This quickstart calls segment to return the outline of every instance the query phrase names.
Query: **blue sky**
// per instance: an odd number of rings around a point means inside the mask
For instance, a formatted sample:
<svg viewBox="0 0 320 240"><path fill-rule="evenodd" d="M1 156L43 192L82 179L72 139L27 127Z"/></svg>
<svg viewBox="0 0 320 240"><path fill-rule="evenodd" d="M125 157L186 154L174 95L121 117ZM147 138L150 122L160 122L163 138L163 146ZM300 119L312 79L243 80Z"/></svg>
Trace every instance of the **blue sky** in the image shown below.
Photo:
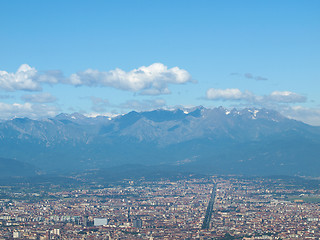
<svg viewBox="0 0 320 240"><path fill-rule="evenodd" d="M119 114L134 110L140 111L161 108L188 107L200 105L207 107L224 106L229 108L236 107L263 107L277 110L286 116L315 125L320 125L320 1L314 1L164 1L147 1L141 0L117 1L18 1L0 1L0 119L7 119L18 117L42 118L55 115L61 112L71 113L76 111L90 116Z"/></svg>

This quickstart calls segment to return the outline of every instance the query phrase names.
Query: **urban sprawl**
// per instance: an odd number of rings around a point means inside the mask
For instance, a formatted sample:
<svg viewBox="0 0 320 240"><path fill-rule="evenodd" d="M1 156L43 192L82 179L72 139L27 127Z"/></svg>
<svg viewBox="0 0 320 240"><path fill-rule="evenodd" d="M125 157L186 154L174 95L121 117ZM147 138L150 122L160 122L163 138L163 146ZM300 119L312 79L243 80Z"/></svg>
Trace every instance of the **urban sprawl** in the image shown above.
<svg viewBox="0 0 320 240"><path fill-rule="evenodd" d="M128 179L113 185L104 186L100 185L87 187L59 190L59 186L53 186L35 191L17 191L15 187L0 185L0 239L143 239L320 239L320 219L319 188L306 185L298 185L290 181L276 178L247 178L231 176L223 177L212 176L203 178L189 178L178 180L163 179L156 181L149 181L144 179L134 180Z"/></svg>

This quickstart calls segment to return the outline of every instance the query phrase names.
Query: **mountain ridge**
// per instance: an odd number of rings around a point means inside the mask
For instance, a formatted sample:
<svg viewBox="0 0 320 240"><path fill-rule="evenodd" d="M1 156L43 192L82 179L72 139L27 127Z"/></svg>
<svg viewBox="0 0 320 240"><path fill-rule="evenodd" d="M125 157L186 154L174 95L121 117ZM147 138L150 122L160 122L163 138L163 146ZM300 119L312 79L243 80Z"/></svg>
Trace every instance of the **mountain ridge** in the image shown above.
<svg viewBox="0 0 320 240"><path fill-rule="evenodd" d="M296 174L317 175L320 170L320 164L318 158L320 154L320 127L314 127L298 121L286 118L274 110L253 108L236 109L216 108L205 108L201 106L195 108L170 110L160 109L142 112L133 111L113 118L107 117L87 117L79 113L67 114L60 114L52 118L37 120L25 118L17 118L0 122L0 157L18 159L23 162L33 165L46 172L81 170L111 167L123 164L142 164L149 165L166 164L174 166L178 165L187 170L202 172L233 174L269 174L275 173L292 175Z"/></svg>

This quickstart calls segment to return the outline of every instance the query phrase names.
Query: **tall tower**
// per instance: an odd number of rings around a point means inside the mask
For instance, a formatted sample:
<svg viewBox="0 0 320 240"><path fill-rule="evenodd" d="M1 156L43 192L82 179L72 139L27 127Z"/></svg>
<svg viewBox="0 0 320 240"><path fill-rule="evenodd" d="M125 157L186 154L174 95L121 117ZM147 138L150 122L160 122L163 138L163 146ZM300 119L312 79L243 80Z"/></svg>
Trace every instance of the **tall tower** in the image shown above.
<svg viewBox="0 0 320 240"><path fill-rule="evenodd" d="M86 227L88 226L88 216L83 216L82 221L82 225Z"/></svg>
<svg viewBox="0 0 320 240"><path fill-rule="evenodd" d="M130 213L130 207L128 207L127 218L128 222L130 222L131 221L130 216L131 218Z"/></svg>

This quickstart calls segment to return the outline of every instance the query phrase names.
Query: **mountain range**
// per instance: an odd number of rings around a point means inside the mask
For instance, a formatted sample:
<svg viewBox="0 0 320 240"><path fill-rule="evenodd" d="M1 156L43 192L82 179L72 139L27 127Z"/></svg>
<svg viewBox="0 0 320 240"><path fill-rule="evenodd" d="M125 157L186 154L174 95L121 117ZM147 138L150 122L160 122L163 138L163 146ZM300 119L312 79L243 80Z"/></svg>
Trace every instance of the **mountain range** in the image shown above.
<svg viewBox="0 0 320 240"><path fill-rule="evenodd" d="M0 167L3 161L7 169L10 165L7 159L11 159L11 166L16 171L6 170L7 174L18 175L22 172L26 174L37 173L63 173L78 172L97 169L107 169L129 164L138 164L149 168L162 166L173 171L186 171L198 173L223 174L268 175L297 175L320 176L320 127L311 126L295 120L287 118L275 111L267 109L247 108L243 109L207 108L200 106L196 108L168 110L160 109L152 111L138 112L133 111L113 118L101 116L91 118L78 113L70 114L60 114L52 118L36 120L25 118L18 118L0 121Z"/></svg>

